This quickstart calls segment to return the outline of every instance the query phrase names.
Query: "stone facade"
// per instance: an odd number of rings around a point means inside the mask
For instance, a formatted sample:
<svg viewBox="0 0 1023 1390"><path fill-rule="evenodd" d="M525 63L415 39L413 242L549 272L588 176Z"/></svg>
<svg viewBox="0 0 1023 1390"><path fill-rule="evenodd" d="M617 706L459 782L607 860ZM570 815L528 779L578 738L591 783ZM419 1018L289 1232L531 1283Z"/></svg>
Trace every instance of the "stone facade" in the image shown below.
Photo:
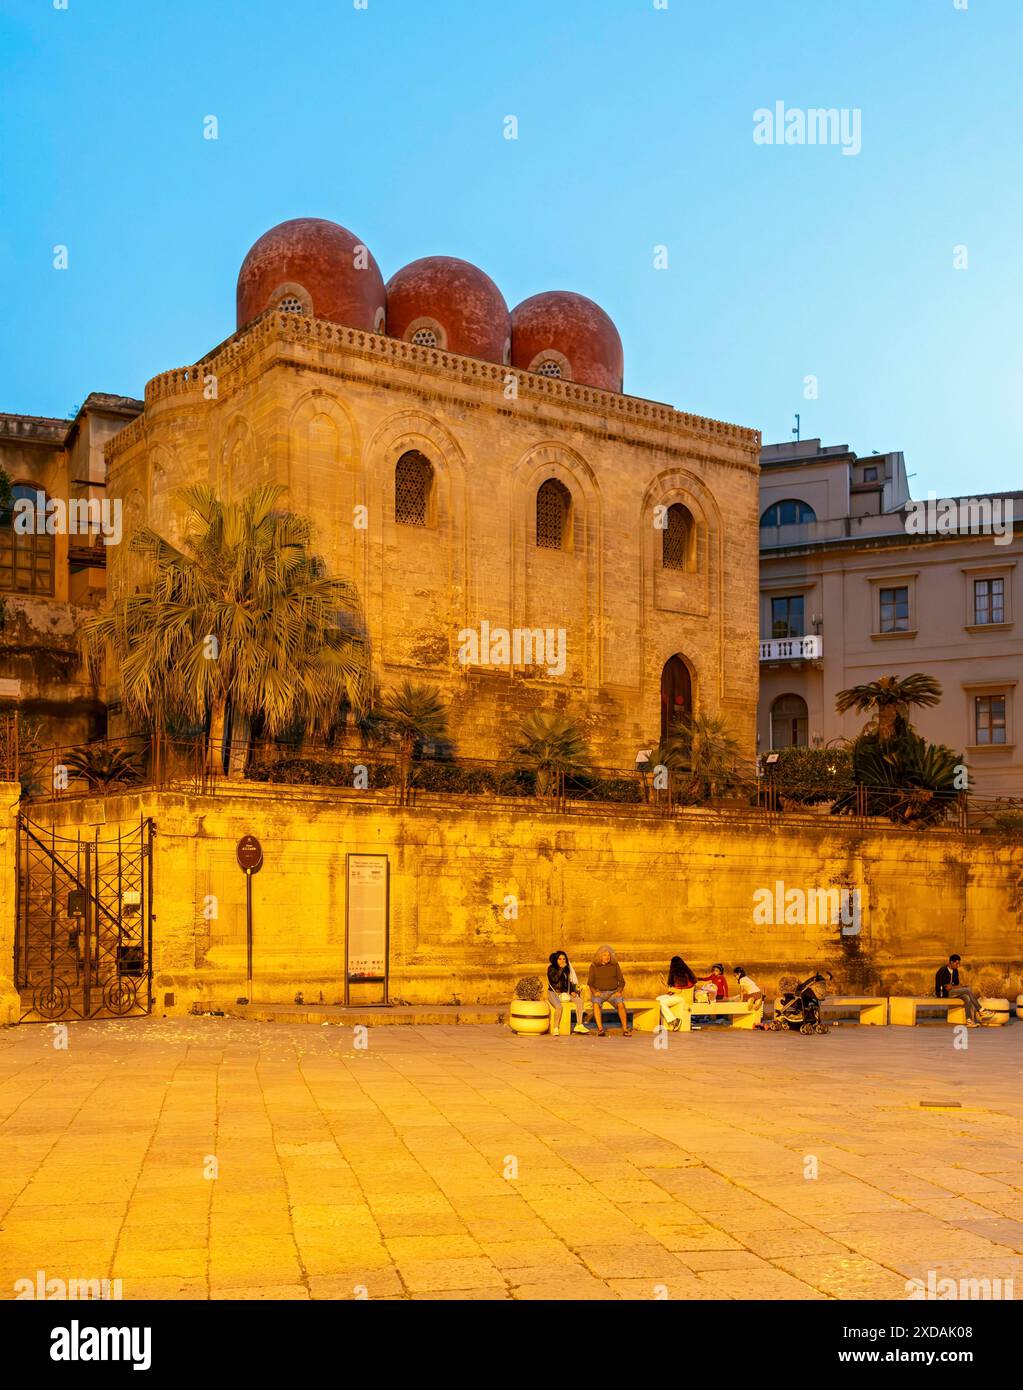
<svg viewBox="0 0 1023 1390"><path fill-rule="evenodd" d="M75 635L84 614L104 599L107 548L100 533L74 531L55 522L52 534L15 541L21 549L18 563L11 565L12 530L9 524L0 538L0 707L18 707L26 731L42 746L79 743L105 734L106 714L100 692L79 659ZM89 397L73 420L0 414L0 465L15 488L32 489L48 503L53 500L66 510L71 502L100 504L105 497L106 465L103 451L109 439L141 410L141 401L96 393ZM26 563L27 550L36 544L35 564Z"/></svg>
<svg viewBox="0 0 1023 1390"><path fill-rule="evenodd" d="M695 968L742 963L771 996L783 982L821 967L835 972L834 992L930 994L936 967L954 950L962 953L969 978L986 994L1014 998L1023 987L1023 849L1020 842L947 830L903 832L884 824L856 827L824 817L774 824L752 816L686 812L669 821L621 814L563 815L452 798L450 807L399 809L383 794L224 784L213 798L167 792L79 799L32 807L34 821L57 824L59 834L110 837L137 827L142 814L154 818L154 984L157 1013L186 1013L194 1000L230 1008L246 990L245 878L234 857L240 836L254 833L263 845L264 866L253 878L254 999L257 1003L338 1002L343 992L347 853L385 854L390 872L390 989L392 1002L505 1004L518 977L543 970L550 952L563 947L582 968L604 940L618 948L632 996L646 996L662 982L669 957L679 951ZM857 888L862 903L858 933L843 935L841 923L757 924L754 895L782 881L787 888ZM380 997L380 986L358 986L352 1003Z"/></svg>
<svg viewBox="0 0 1023 1390"><path fill-rule="evenodd" d="M386 687L405 676L437 683L450 701L455 750L463 756L501 758L515 741L520 718L537 707L565 710L587 730L595 763L609 767L632 766L637 748L659 738L662 669L678 653L689 670L695 708L725 715L750 757L755 743L757 583L758 433L631 397L406 342L294 313L268 311L193 367L164 373L147 385L144 412L107 446L110 495L123 503L126 534L143 521L178 542L183 514L175 493L185 485L206 481L228 499L265 480L285 483L290 507L315 519L316 543L332 573L352 579L360 592L375 677ZM492 629L562 629L567 640L566 670L461 663L459 633ZM425 457L431 470L424 525L403 525L395 510L395 465L409 451ZM550 478L567 489L569 508L562 550L537 546L537 491ZM662 566L663 510L676 502L686 509L692 528L682 568ZM133 582L132 558L122 545L110 565L113 592ZM116 673L106 693L116 703Z"/></svg>

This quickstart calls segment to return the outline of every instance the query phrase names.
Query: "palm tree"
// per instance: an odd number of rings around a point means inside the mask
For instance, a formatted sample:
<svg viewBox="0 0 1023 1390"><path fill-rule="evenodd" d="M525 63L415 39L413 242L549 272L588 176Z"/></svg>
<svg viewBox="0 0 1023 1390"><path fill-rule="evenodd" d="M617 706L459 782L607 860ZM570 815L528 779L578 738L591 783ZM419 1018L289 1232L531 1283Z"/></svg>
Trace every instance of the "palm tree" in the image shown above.
<svg viewBox="0 0 1023 1390"><path fill-rule="evenodd" d="M372 738L374 722L390 740L397 744L401 795L404 803L411 781L411 765L414 758L421 753L423 745L444 742L448 736L447 707L439 689L434 685L414 682L406 678L386 692L381 699L375 720L364 721L363 737Z"/></svg>
<svg viewBox="0 0 1023 1390"><path fill-rule="evenodd" d="M961 756L943 745L930 744L914 731L906 730L898 739L884 741L877 730L869 730L859 737L853 747L852 762L853 789L833 803L832 813L883 816L902 824L929 825L944 819L956 803L960 789L959 778L963 765Z"/></svg>
<svg viewBox="0 0 1023 1390"><path fill-rule="evenodd" d="M520 741L512 750L513 761L534 771L536 780L535 787L537 796L549 796L556 791L560 777L585 772L589 766L589 758L585 738L578 725L565 714L558 712L533 711L520 726L519 735Z"/></svg>
<svg viewBox="0 0 1023 1390"><path fill-rule="evenodd" d="M62 760L72 776L84 778L90 788L102 787L107 788L136 781L141 777L139 753L101 743L97 743L72 750Z"/></svg>
<svg viewBox="0 0 1023 1390"><path fill-rule="evenodd" d="M363 642L345 623L358 611L356 591L346 580L328 577L321 561L311 551L311 522L277 508L286 488L273 484L257 485L237 502L223 503L205 483L180 494L190 509L182 551L148 528L140 528L129 541L130 549L148 564L148 587L119 599L82 626L83 651L94 664L108 648L119 666L122 702L133 724L162 731L173 718L209 724L208 759L223 746L226 714L246 723L258 716L271 738L300 723L315 733L329 728L343 702L362 706L366 668Z"/></svg>
<svg viewBox="0 0 1023 1390"><path fill-rule="evenodd" d="M726 720L721 716L701 712L677 721L662 744L654 751L651 762L663 764L674 775L681 792L681 799L688 801L704 801L732 788L740 781L741 749Z"/></svg>
<svg viewBox="0 0 1023 1390"><path fill-rule="evenodd" d="M939 703L942 693L941 685L935 678L919 673L900 679L894 676L886 676L872 682L840 691L835 698L836 709L840 714L852 709L862 713L873 709L874 715L871 725L876 730L881 743L887 743L910 727L908 715L911 707L928 707Z"/></svg>

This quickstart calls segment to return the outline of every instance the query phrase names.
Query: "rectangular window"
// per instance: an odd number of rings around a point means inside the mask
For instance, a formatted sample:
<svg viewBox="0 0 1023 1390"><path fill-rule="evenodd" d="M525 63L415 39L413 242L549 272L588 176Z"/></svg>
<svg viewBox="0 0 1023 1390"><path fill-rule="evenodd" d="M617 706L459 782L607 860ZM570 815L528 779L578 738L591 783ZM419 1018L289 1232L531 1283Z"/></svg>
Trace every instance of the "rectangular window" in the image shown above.
<svg viewBox="0 0 1023 1390"><path fill-rule="evenodd" d="M800 637L805 635L804 620L804 607L805 599L803 595L771 598L771 636L776 639L781 638Z"/></svg>
<svg viewBox="0 0 1023 1390"><path fill-rule="evenodd" d="M1000 623L1004 622L1004 578L999 578L974 580L974 623L978 625L985 624Z"/></svg>
<svg viewBox="0 0 1023 1390"><path fill-rule="evenodd" d="M879 630L882 634L909 630L909 590L907 585L893 588L881 588L880 593L880 623Z"/></svg>
<svg viewBox="0 0 1023 1390"><path fill-rule="evenodd" d="M864 482L871 482L876 481L878 476L877 471L877 467L864 467Z"/></svg>
<svg viewBox="0 0 1023 1390"><path fill-rule="evenodd" d="M975 744L980 745L997 745L1006 743L1006 695L985 695L975 697Z"/></svg>

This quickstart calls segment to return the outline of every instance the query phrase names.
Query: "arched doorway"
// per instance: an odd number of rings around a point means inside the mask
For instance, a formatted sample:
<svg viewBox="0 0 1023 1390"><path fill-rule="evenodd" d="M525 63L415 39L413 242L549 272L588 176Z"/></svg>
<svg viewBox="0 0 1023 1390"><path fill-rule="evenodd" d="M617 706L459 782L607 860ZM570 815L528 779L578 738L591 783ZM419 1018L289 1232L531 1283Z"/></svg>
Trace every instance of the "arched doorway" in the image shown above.
<svg viewBox="0 0 1023 1390"><path fill-rule="evenodd" d="M808 743L808 711L806 702L799 694L787 693L776 698L771 707L771 749L781 749L791 747L806 747Z"/></svg>
<svg viewBox="0 0 1023 1390"><path fill-rule="evenodd" d="M687 665L680 655L674 654L665 664L662 671L660 695L661 703L661 741L665 740L678 720L692 715L692 686L690 673Z"/></svg>

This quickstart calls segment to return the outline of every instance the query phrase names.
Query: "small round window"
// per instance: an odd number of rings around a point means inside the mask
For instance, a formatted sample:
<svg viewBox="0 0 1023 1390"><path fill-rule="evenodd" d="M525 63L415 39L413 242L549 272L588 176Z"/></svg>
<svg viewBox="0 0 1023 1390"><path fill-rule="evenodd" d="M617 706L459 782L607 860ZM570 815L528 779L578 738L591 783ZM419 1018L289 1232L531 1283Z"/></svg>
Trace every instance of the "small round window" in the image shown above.
<svg viewBox="0 0 1023 1390"><path fill-rule="evenodd" d="M438 343L437 335L434 330L427 328L420 328L412 335L411 340L412 343L420 346L437 347Z"/></svg>
<svg viewBox="0 0 1023 1390"><path fill-rule="evenodd" d="M295 295L287 295L280 300L277 308L281 311L301 314L305 311L302 303Z"/></svg>
<svg viewBox="0 0 1023 1390"><path fill-rule="evenodd" d="M562 374L562 370L560 364L551 358L540 363L535 369L537 374L552 378L561 378Z"/></svg>

